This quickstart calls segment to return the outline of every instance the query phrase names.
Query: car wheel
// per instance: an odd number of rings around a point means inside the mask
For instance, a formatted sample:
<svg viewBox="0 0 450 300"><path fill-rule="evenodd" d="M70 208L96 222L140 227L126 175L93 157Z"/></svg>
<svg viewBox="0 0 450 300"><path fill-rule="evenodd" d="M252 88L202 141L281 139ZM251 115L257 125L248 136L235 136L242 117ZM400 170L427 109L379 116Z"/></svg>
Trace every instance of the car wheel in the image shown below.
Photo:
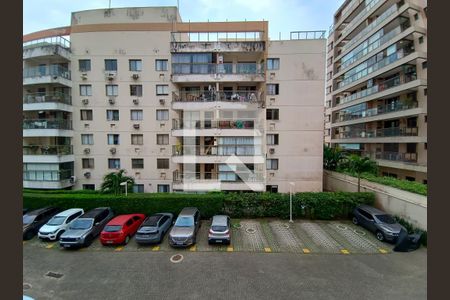
<svg viewBox="0 0 450 300"><path fill-rule="evenodd" d="M124 241L124 243L125 245L129 243L130 237L131 236L127 235Z"/></svg>
<svg viewBox="0 0 450 300"><path fill-rule="evenodd" d="M25 240L29 240L33 238L33 234L34 235L32 231L27 231L29 232L26 232L23 238Z"/></svg>
<svg viewBox="0 0 450 300"><path fill-rule="evenodd" d="M352 220L353 224L358 225L359 223L357 218L355 217L353 217Z"/></svg>
<svg viewBox="0 0 450 300"><path fill-rule="evenodd" d="M385 239L383 233L381 231L377 231L376 234L377 239L380 241L384 241Z"/></svg>
<svg viewBox="0 0 450 300"><path fill-rule="evenodd" d="M84 246L87 247L91 245L93 241L93 237L90 235L86 237L85 240Z"/></svg>

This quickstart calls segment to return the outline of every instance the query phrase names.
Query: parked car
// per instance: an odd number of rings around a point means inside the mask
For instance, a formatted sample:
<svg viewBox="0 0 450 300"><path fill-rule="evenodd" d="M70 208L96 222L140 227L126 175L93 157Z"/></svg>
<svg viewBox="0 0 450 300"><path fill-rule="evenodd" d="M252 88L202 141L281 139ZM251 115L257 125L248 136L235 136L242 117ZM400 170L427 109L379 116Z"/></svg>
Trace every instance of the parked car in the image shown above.
<svg viewBox="0 0 450 300"><path fill-rule="evenodd" d="M61 211L59 208L53 207L43 207L45 208L38 209L27 213L23 215L23 239L28 240L32 238L37 234L40 227L44 225L48 220Z"/></svg>
<svg viewBox="0 0 450 300"><path fill-rule="evenodd" d="M225 244L229 245L231 241L231 234L230 219L228 216L224 215L215 215L214 217L213 215L211 226L208 233L208 242L209 244L218 243Z"/></svg>
<svg viewBox="0 0 450 300"><path fill-rule="evenodd" d="M146 218L139 228L136 234L135 239L138 244L143 244L160 243L163 239L165 234L169 229L173 222L173 214L169 213L158 213L153 215Z"/></svg>
<svg viewBox="0 0 450 300"><path fill-rule="evenodd" d="M65 232L67 228L70 224L84 213L84 210L80 208L72 208L74 209L69 209L59 213L51 218L48 222L39 229L38 233L38 237L42 239L48 239L53 241L55 240L59 240L60 236Z"/></svg>
<svg viewBox="0 0 450 300"><path fill-rule="evenodd" d="M145 218L145 214L129 214L125 215L121 215L117 216L110 221L106 225L100 235L100 240L103 245L122 244L127 244L132 236L134 235Z"/></svg>
<svg viewBox="0 0 450 300"><path fill-rule="evenodd" d="M66 232L62 234L59 241L60 245L66 248L75 247L89 246L93 242L94 238L100 234L106 224L112 219L114 215L112 209L108 207L100 207L91 210L85 213L73 222L71 223Z"/></svg>
<svg viewBox="0 0 450 300"><path fill-rule="evenodd" d="M355 225L360 225L364 227L375 234L378 240L383 241L387 241L392 242L396 241L402 229L406 229L401 225L391 216L382 211L370 206L366 205L360 205L355 208L353 212L353 216L352 220Z"/></svg>
<svg viewBox="0 0 450 300"><path fill-rule="evenodd" d="M200 219L200 212L197 208L191 207L187 207L182 210L178 216L169 234L169 244L173 247L186 247L192 245L196 243L196 236L199 228L201 224Z"/></svg>
<svg viewBox="0 0 450 300"><path fill-rule="evenodd" d="M29 210L28 208L23 208L23 215L27 213Z"/></svg>

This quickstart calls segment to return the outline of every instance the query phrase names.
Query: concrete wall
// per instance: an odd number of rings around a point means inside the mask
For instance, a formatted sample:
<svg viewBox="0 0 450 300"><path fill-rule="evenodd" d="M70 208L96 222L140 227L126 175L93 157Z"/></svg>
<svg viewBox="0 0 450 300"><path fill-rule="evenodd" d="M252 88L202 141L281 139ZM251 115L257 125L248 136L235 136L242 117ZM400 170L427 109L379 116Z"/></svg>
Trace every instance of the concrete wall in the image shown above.
<svg viewBox="0 0 450 300"><path fill-rule="evenodd" d="M425 230L427 230L427 197L394 188L364 180L361 180L361 192L375 192L375 206L391 214L400 216L415 226ZM324 169L324 191L338 191L357 192L357 178L335 172L325 171Z"/></svg>

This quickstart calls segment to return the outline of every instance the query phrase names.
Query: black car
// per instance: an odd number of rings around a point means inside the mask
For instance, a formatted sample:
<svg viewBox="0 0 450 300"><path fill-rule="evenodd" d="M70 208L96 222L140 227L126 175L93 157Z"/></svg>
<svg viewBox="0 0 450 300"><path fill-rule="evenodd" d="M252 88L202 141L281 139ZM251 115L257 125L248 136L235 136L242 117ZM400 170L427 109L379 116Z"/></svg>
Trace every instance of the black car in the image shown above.
<svg viewBox="0 0 450 300"><path fill-rule="evenodd" d="M54 207L47 207L28 212L23 215L23 239L28 240L34 237L37 233L41 226L45 224L55 215L62 211L61 209Z"/></svg>

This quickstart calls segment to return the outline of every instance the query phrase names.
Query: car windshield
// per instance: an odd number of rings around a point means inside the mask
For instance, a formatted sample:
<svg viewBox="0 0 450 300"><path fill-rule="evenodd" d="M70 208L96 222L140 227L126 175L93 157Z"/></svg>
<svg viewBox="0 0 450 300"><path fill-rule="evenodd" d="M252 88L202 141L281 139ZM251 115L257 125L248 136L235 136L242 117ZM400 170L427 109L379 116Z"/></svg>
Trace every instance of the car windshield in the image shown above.
<svg viewBox="0 0 450 300"><path fill-rule="evenodd" d="M227 230L227 226L224 226L215 225L211 226L211 229L216 232L223 232Z"/></svg>
<svg viewBox="0 0 450 300"><path fill-rule="evenodd" d="M376 218L383 223L390 224L395 224L396 222L390 215L384 214L382 215L376 215Z"/></svg>
<svg viewBox="0 0 450 300"><path fill-rule="evenodd" d="M106 227L105 225L104 231L107 232L116 232L121 230L122 228L122 226L120 225L107 225Z"/></svg>
<svg viewBox="0 0 450 300"><path fill-rule="evenodd" d="M157 226L157 224L158 220L162 217L161 216L155 215L156 216L151 216L146 219L143 224L147 226Z"/></svg>
<svg viewBox="0 0 450 300"><path fill-rule="evenodd" d="M194 221L193 217L187 216L180 216L182 217L178 217L176 222L175 225L175 226L182 227L189 227L194 226Z"/></svg>
<svg viewBox="0 0 450 300"><path fill-rule="evenodd" d="M48 221L46 225L53 226L57 226L63 224L64 220L65 222L66 217L62 216L54 216L53 218Z"/></svg>
<svg viewBox="0 0 450 300"><path fill-rule="evenodd" d="M75 230L79 230L88 229L92 226L93 220L91 219L77 219L71 224L69 229Z"/></svg>
<svg viewBox="0 0 450 300"><path fill-rule="evenodd" d="M23 225L27 225L32 223L36 217L36 215L24 215L23 218Z"/></svg>

